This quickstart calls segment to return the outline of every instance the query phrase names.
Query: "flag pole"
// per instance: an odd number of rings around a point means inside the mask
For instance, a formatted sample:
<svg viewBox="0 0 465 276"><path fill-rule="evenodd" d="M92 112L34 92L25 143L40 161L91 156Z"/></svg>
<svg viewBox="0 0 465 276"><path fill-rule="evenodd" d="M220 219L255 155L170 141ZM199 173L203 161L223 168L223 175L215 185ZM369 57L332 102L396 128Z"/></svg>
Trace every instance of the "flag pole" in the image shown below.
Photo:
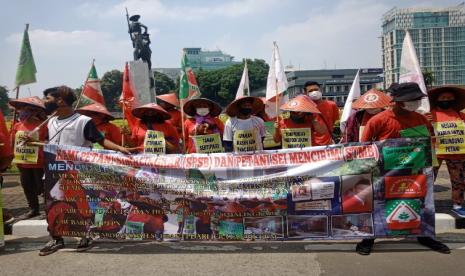
<svg viewBox="0 0 465 276"><path fill-rule="evenodd" d="M17 111L15 107L13 116L13 120L12 127L13 125L16 121L17 117ZM20 86L19 84L16 88L16 92L15 99L17 100L19 98L19 94Z"/></svg>
<svg viewBox="0 0 465 276"><path fill-rule="evenodd" d="M278 83L278 79L276 75L276 71L274 71L275 73L275 98L276 102L275 106L276 116L276 123L279 124L279 108L278 106L279 102ZM276 47L277 49L276 41L273 42L274 47L273 52L273 61L272 65L276 67Z"/></svg>
<svg viewBox="0 0 465 276"><path fill-rule="evenodd" d="M86 85L89 77L89 72L86 77L86 79L84 83L84 85L79 96L75 106L74 109L74 111L78 108L81 101L82 95ZM92 61L91 66L91 70L94 65L95 59L96 58L93 58Z"/></svg>

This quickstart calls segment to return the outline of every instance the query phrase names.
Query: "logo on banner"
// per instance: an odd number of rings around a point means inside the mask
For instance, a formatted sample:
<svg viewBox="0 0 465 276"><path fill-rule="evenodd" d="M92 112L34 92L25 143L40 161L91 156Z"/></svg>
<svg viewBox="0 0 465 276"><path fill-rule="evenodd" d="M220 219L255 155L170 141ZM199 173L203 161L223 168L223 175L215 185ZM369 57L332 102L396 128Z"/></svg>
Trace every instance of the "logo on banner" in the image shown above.
<svg viewBox="0 0 465 276"><path fill-rule="evenodd" d="M407 176L385 176L385 198L414 198L425 197L426 193L426 181L427 179L425 175L411 175Z"/></svg>
<svg viewBox="0 0 465 276"><path fill-rule="evenodd" d="M386 204L386 220L388 229L393 230L399 230L414 229L419 228L421 223L420 210L421 205L419 200L413 199L408 199L404 200L388 200Z"/></svg>
<svg viewBox="0 0 465 276"><path fill-rule="evenodd" d="M384 167L386 170L397 169L418 169L426 166L426 162L425 157L425 152L423 147L415 146L408 146L404 147L384 147L382 151L384 156Z"/></svg>

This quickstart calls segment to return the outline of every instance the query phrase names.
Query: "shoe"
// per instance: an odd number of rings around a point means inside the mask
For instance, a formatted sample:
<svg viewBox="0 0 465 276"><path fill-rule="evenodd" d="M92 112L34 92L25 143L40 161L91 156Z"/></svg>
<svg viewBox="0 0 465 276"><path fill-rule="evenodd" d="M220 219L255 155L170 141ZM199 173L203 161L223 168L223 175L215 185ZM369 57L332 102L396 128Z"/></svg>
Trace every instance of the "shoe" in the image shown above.
<svg viewBox="0 0 465 276"><path fill-rule="evenodd" d="M8 213L4 212L3 215L3 223L7 225L11 224L15 221L15 217L14 217Z"/></svg>
<svg viewBox="0 0 465 276"><path fill-rule="evenodd" d="M417 237L417 241L422 245L431 249L437 252L445 254L450 254L451 252L449 248L444 244L429 237Z"/></svg>
<svg viewBox="0 0 465 276"><path fill-rule="evenodd" d="M64 248L64 240L62 239L51 239L39 252L39 256L44 256L49 255L59 250L60 249Z"/></svg>
<svg viewBox="0 0 465 276"><path fill-rule="evenodd" d="M374 244L374 239L364 239L359 243L357 244L356 248L356 252L361 255L370 255L371 252Z"/></svg>
<svg viewBox="0 0 465 276"><path fill-rule="evenodd" d="M87 250L93 247L93 242L91 238L89 237L84 237L83 239L82 237L78 244L76 248L77 252L82 252Z"/></svg>
<svg viewBox="0 0 465 276"><path fill-rule="evenodd" d="M454 213L460 217L465 218L465 209L464 207L461 207L457 208L453 208L452 211Z"/></svg>
<svg viewBox="0 0 465 276"><path fill-rule="evenodd" d="M40 215L40 211L35 209L31 209L28 213L21 215L20 219L29 219Z"/></svg>

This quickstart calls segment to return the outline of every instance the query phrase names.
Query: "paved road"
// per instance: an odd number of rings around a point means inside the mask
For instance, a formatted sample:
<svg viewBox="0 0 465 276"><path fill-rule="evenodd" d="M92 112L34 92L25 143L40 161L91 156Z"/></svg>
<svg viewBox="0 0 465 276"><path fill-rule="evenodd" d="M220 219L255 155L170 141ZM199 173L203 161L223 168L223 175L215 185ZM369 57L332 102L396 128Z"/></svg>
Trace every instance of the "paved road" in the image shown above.
<svg viewBox="0 0 465 276"><path fill-rule="evenodd" d="M90 251L83 253L76 253L71 242L68 248L46 257L38 257L37 252L44 242L40 240L15 240L10 238L6 247L0 254L0 275L75 275L376 275L430 275L463 275L465 267L465 243L454 243L448 244L454 249L451 255L445 255L429 251L414 243L396 242L382 242L376 245L376 252L369 256L360 256L352 251L354 244L345 242L335 244L298 242L274 243L215 243L211 242L197 243L184 242L180 243L133 242L129 243L113 242L100 242Z"/></svg>

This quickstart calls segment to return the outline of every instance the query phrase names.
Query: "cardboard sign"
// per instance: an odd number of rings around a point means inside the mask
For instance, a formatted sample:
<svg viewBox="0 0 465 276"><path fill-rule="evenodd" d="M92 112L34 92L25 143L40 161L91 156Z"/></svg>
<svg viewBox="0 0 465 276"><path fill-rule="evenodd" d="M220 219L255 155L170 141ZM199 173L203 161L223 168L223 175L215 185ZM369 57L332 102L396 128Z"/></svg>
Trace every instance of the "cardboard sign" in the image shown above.
<svg viewBox="0 0 465 276"><path fill-rule="evenodd" d="M209 135L202 135L192 136L191 138L193 139L197 153L216 153L223 152L222 142L221 139L220 134L211 134Z"/></svg>
<svg viewBox="0 0 465 276"><path fill-rule="evenodd" d="M37 164L38 160L39 150L40 150L39 146L29 146L23 143L20 137L24 136L27 134L23 131L18 131L15 136L14 153L14 158L13 163L18 164ZM31 138L35 140L38 140L38 134L36 131L32 136Z"/></svg>
<svg viewBox="0 0 465 276"><path fill-rule="evenodd" d="M309 128L290 128L286 129L281 129L282 138L282 142L283 148L299 148L310 147L311 145L311 129Z"/></svg>
<svg viewBox="0 0 465 276"><path fill-rule="evenodd" d="M151 130L147 130L144 141L144 153L149 154L165 154L165 142L164 133L159 131Z"/></svg>
<svg viewBox="0 0 465 276"><path fill-rule="evenodd" d="M426 196L427 183L427 179L425 175L410 175L406 176L385 176L385 198L420 198Z"/></svg>
<svg viewBox="0 0 465 276"><path fill-rule="evenodd" d="M448 121L446 122L438 122L434 124L435 135L437 136L435 148L436 148L436 154L442 155L453 154L465 154L465 123L462 121Z"/></svg>
<svg viewBox="0 0 465 276"><path fill-rule="evenodd" d="M251 152L259 150L258 145L256 131L254 130L236 130L234 133L233 141L234 149L235 152Z"/></svg>

